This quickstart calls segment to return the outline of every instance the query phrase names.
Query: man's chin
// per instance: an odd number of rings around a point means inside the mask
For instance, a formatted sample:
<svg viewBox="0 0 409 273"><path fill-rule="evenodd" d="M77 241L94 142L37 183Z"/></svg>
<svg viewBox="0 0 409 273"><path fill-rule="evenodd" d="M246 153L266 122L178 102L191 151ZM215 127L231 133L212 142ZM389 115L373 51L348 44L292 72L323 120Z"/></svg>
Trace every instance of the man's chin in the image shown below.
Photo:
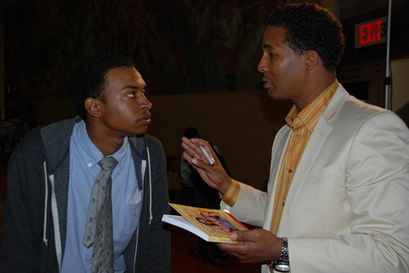
<svg viewBox="0 0 409 273"><path fill-rule="evenodd" d="M268 88L267 93L269 96L270 97L274 99L278 100L279 98L276 91L271 89L269 89Z"/></svg>
<svg viewBox="0 0 409 273"><path fill-rule="evenodd" d="M138 128L138 130L136 130L130 133L129 136L140 136L146 134L147 130L148 130L148 126L144 127L146 128Z"/></svg>

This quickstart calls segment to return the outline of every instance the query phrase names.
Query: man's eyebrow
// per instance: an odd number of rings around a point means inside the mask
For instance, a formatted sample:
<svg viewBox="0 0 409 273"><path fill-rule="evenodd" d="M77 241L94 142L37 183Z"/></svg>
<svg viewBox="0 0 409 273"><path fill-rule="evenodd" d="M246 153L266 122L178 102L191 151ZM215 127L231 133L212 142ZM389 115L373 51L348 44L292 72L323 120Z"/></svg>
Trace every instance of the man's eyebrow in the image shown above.
<svg viewBox="0 0 409 273"><path fill-rule="evenodd" d="M122 90L131 89L137 89L143 87L141 88L145 88L145 86L139 86L133 85L129 85L124 87L123 86Z"/></svg>
<svg viewBox="0 0 409 273"><path fill-rule="evenodd" d="M263 43L263 48L268 48L272 49L274 48L270 45Z"/></svg>

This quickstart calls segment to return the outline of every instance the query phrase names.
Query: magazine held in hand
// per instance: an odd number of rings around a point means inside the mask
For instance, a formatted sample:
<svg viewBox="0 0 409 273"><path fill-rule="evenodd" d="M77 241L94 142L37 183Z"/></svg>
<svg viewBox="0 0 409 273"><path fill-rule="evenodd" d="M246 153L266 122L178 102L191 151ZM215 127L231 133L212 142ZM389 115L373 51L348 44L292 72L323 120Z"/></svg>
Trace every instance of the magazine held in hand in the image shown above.
<svg viewBox="0 0 409 273"><path fill-rule="evenodd" d="M186 230L198 236L204 240L210 242L233 243L229 237L231 232L236 230L241 231L249 229L228 212L223 210L201 208L170 203L171 207L175 209L181 216L177 215L172 215L166 214L162 216L162 221L176 226Z"/></svg>

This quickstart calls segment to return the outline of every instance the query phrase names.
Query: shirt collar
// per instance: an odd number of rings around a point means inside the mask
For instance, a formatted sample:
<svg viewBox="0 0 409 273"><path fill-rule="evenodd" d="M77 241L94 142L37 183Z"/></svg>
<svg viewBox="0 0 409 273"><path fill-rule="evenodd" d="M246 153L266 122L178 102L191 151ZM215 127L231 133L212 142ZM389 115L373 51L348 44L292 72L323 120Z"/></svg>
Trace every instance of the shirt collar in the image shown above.
<svg viewBox="0 0 409 273"><path fill-rule="evenodd" d="M325 109L332 97L335 93L339 85L338 81L335 79L323 92L308 105L300 112L298 113L297 109L295 105L293 105L285 119L288 125L293 129L298 128L304 125L311 134L315 126Z"/></svg>
<svg viewBox="0 0 409 273"><path fill-rule="evenodd" d="M104 157L100 150L96 147L89 137L86 129L85 122L81 121L75 125L73 134L74 142L78 149L79 153L83 159L85 164L89 167L92 167L98 164L99 161ZM110 156L114 157L118 162L119 167L122 169L124 164L125 156L129 150L129 146L128 137L125 137L122 145L120 149Z"/></svg>

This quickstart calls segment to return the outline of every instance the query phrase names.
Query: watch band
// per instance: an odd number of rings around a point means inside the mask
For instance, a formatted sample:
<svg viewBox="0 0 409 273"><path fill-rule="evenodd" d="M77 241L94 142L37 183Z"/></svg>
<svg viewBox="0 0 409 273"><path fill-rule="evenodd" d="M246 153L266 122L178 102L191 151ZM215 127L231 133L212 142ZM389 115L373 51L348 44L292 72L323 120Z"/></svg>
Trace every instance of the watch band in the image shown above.
<svg viewBox="0 0 409 273"><path fill-rule="evenodd" d="M282 248L280 258L278 261L273 261L273 264L274 270L281 272L290 272L289 256L288 243L288 239L285 237L280 238L283 240Z"/></svg>

